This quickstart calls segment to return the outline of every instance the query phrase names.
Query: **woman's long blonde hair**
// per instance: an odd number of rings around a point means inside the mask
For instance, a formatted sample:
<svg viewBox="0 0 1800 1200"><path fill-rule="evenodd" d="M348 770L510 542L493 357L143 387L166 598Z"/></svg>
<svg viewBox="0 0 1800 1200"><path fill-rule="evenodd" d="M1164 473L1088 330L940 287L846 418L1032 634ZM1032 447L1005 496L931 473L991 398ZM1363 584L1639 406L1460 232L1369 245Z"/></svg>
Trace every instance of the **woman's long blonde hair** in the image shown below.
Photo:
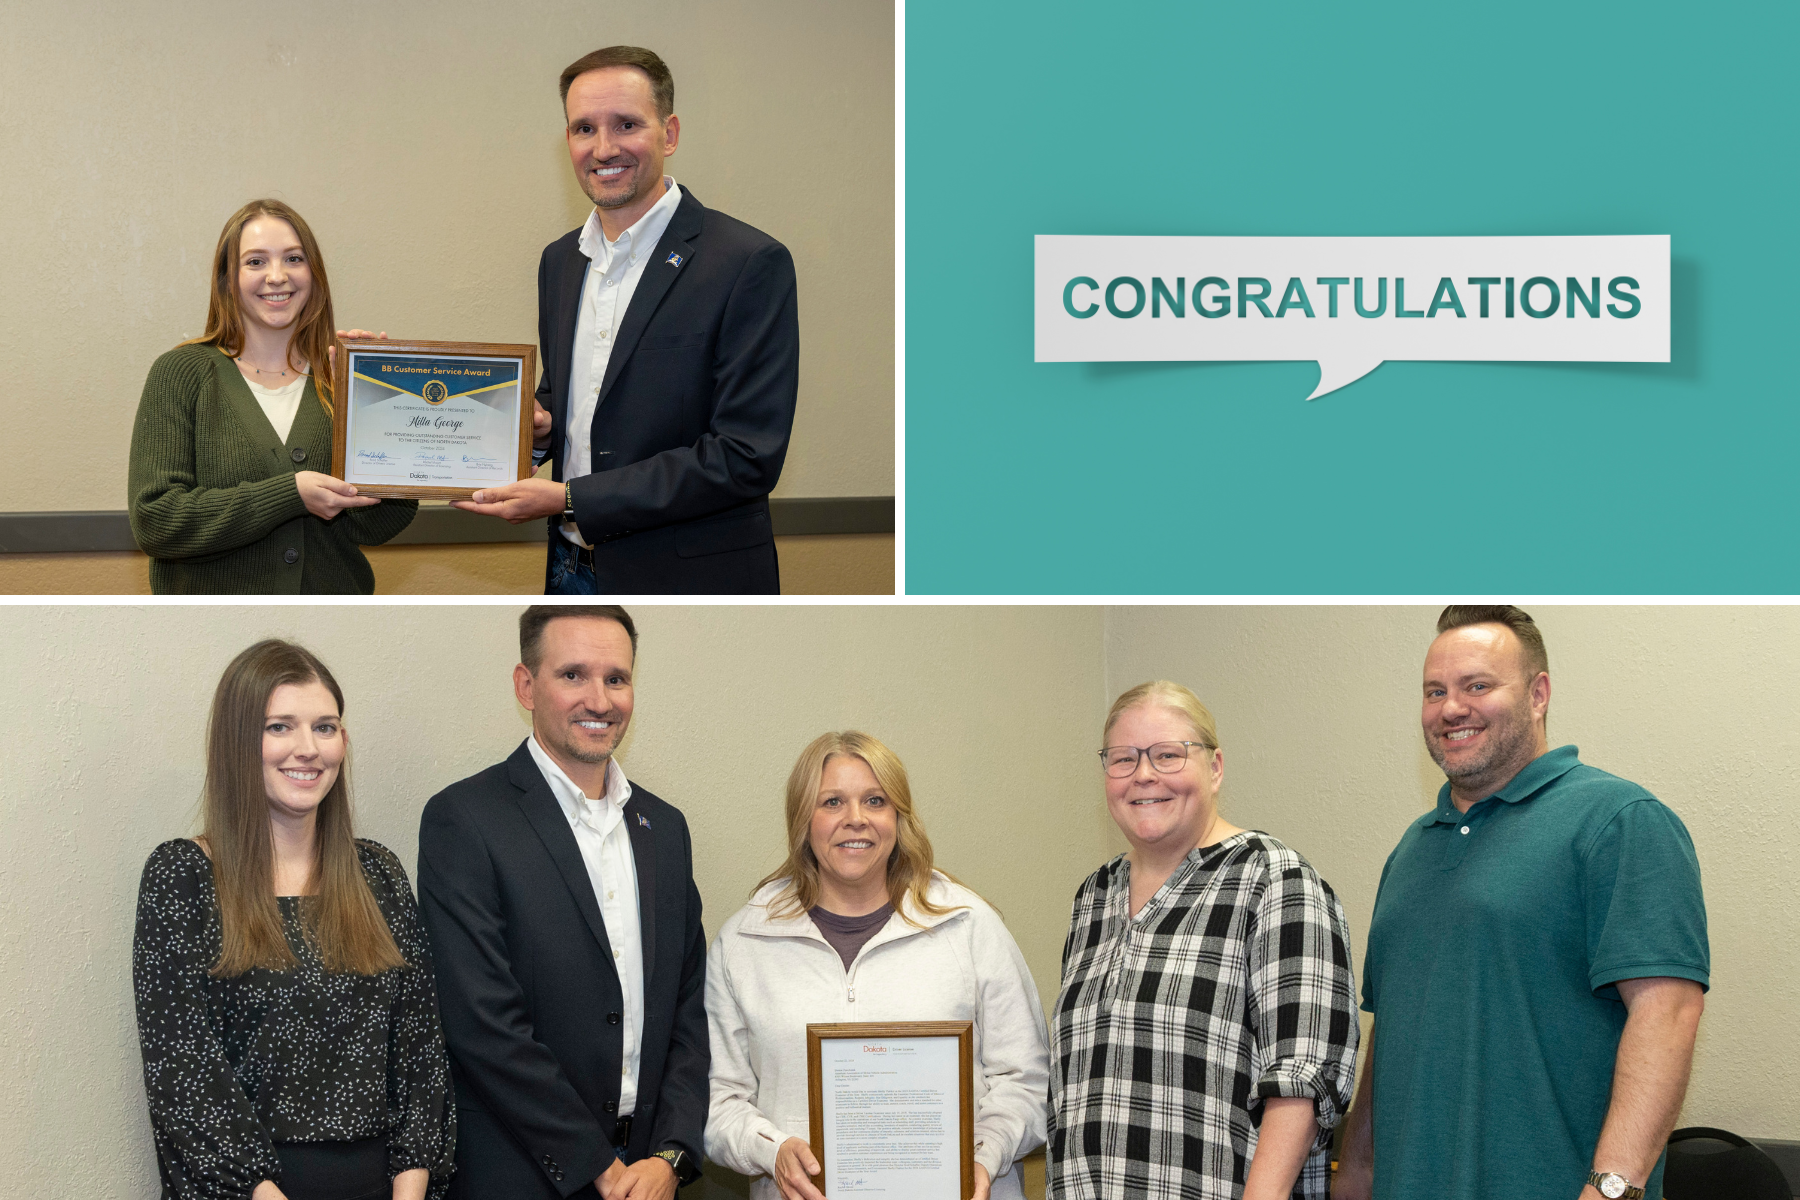
<svg viewBox="0 0 1800 1200"><path fill-rule="evenodd" d="M916 815L905 768L897 756L876 737L857 731L823 733L804 749L791 772L786 785L786 813L790 847L786 861L756 884L751 893L782 879L788 883L769 903L769 915L777 919L802 915L819 903L819 865L810 844L811 823L827 761L837 755L855 756L867 764L896 815L896 842L887 864L888 901L904 920L917 927L908 908L933 917L961 908L932 904L927 895L934 866L932 845Z"/></svg>
<svg viewBox="0 0 1800 1200"><path fill-rule="evenodd" d="M312 374L316 394L328 415L333 405L329 349L336 344L335 323L327 275L318 243L306 221L288 205L276 199L257 199L246 204L226 222L215 251L205 333L179 344L211 344L235 359L244 349L244 323L237 283L242 230L249 221L263 215L284 220L293 227L307 258L312 287L306 304L295 323L293 336L289 343L287 365L298 372L295 352L304 358Z"/></svg>
<svg viewBox="0 0 1800 1200"><path fill-rule="evenodd" d="M203 798L204 841L210 857L223 934L223 951L211 974L230 978L257 967L281 970L299 965L285 935L273 883L273 843L261 752L269 698L279 686L317 682L326 686L343 712L343 692L322 662L301 646L278 639L266 639L243 650L226 669L216 689L207 732L207 768ZM317 812L313 893L302 900L303 929L327 970L368 975L407 965L363 874L352 832L347 756Z"/></svg>

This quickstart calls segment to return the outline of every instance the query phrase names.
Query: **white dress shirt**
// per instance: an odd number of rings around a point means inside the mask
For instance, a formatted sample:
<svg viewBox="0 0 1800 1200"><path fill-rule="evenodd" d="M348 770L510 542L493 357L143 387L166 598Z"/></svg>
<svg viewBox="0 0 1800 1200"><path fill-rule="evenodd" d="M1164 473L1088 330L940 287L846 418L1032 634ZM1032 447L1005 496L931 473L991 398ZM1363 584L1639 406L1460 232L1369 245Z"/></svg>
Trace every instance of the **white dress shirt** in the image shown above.
<svg viewBox="0 0 1800 1200"><path fill-rule="evenodd" d="M587 269L574 337L566 416L563 479L570 480L593 472L590 439L600 391L620 325L649 260L682 198L674 178L664 175L665 193L641 218L611 243L605 238L597 209L591 213L579 237L579 251L592 261ZM576 545L588 545L571 519L562 525L563 535Z"/></svg>
<svg viewBox="0 0 1800 1200"><path fill-rule="evenodd" d="M640 1062L644 1004L643 962L637 875L623 808L633 791L616 759L608 759L605 794L599 799L589 799L532 736L528 738L528 748L570 823L598 902L623 993L623 1049L618 1118L634 1113Z"/></svg>

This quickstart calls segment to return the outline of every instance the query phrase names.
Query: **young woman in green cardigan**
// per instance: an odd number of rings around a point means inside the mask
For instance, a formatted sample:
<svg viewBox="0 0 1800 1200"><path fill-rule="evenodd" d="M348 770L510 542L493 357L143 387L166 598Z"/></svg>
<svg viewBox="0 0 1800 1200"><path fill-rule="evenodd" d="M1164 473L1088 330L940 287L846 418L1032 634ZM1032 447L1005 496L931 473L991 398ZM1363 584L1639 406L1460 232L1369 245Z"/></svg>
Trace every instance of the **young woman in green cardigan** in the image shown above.
<svg viewBox="0 0 1800 1200"><path fill-rule="evenodd" d="M155 593L373 593L375 577L360 547L385 543L405 528L416 512L418 502L359 496L354 487L333 475L330 364L336 343L328 281L316 240L302 217L278 200L258 200L244 206L227 222L217 245L205 333L160 356L150 370L134 424L127 498L134 537L150 559L150 582ZM328 368L316 377L308 372L321 362Z"/></svg>

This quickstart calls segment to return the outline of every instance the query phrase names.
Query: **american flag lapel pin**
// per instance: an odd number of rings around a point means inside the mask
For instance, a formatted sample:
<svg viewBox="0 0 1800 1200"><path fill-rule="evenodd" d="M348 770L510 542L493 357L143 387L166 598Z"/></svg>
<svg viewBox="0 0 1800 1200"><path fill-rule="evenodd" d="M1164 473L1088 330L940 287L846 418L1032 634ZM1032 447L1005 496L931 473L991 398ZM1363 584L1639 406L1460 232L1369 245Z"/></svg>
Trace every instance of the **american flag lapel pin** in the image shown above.
<svg viewBox="0 0 1800 1200"><path fill-rule="evenodd" d="M651 824L642 813L637 813L637 819L639 824L646 828L651 828Z"/></svg>
<svg viewBox="0 0 1800 1200"><path fill-rule="evenodd" d="M682 256L679 253L671 252L665 260L668 265L678 268L683 260Z"/></svg>

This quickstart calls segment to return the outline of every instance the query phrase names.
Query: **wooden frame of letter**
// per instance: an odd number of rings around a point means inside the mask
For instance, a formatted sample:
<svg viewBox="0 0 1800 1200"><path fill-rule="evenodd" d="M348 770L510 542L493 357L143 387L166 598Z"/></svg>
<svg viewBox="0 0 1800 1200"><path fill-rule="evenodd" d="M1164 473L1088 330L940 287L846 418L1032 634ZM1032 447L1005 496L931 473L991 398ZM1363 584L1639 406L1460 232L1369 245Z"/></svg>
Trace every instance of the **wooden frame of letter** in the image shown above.
<svg viewBox="0 0 1800 1200"><path fill-rule="evenodd" d="M808 1099L811 1148L823 1171L825 1164L821 1047L824 1040L856 1040L874 1043L891 1039L954 1038L958 1040L960 1133L960 1196L965 1200L972 1196L974 1128L972 1092L973 1052L973 1026L971 1021L944 1021L936 1022L884 1022L807 1024ZM825 1191L823 1173L812 1178L815 1186Z"/></svg>

